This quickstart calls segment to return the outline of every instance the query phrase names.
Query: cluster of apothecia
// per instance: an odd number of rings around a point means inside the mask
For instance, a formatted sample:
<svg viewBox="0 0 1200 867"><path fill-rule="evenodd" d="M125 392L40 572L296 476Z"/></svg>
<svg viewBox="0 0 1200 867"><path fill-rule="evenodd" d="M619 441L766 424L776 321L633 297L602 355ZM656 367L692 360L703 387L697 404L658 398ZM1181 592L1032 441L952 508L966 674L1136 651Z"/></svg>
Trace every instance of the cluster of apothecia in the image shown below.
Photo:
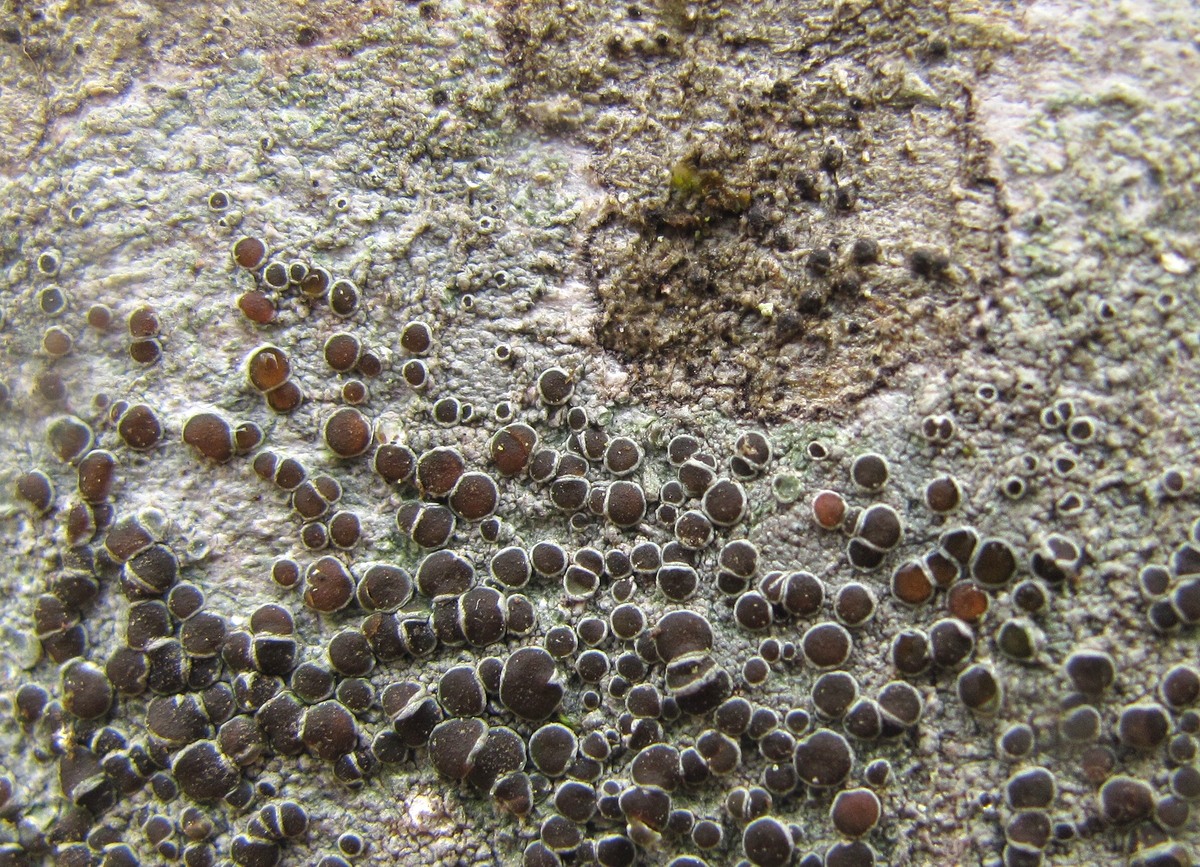
<svg viewBox="0 0 1200 867"><path fill-rule="evenodd" d="M287 348L262 340L245 358L245 388L265 398L259 422L210 407L176 418L141 402L104 401L91 420L63 411L46 423L47 465L28 469L15 483L33 528L59 546L31 615L46 665L59 667L53 690L32 680L13 690L12 709L40 761L55 765L62 807L45 829L20 824L39 796L3 778L4 814L27 833L0 846L2 863L133 864L154 860L270 867L299 847L328 867L369 854L377 841L353 828L315 827L299 798L261 772L267 762L312 757L353 797L372 798L372 780L426 766L454 785L458 798L488 802L527 866L592 863L615 867L659 859L683 867L740 860L756 867L867 867L888 858L898 793L892 764L908 756L931 699L956 702L989 733L995 757L1011 769L994 794L1005 865L1038 865L1082 835L1121 835L1142 867L1190 864L1185 838L1199 794L1200 672L1189 662L1168 667L1150 690L1114 705L1122 673L1110 648L1050 648L1045 621L1094 565L1066 526L1024 540L957 520L972 495L952 472L936 472L919 491L898 491L888 456L864 449L848 456L819 439L790 456L808 496L786 496L796 478L765 433L746 429L722 447L686 430L658 442L601 425L579 397L580 373L550 364L531 377L527 406L496 405L489 419L430 372L439 349L435 326L413 319L396 336L403 360L390 366L349 329L325 339L321 360L339 385L301 457L275 446L266 430L306 401ZM290 550L257 579L278 597L246 612L210 608L202 580L178 554L188 543L165 511L122 507L121 474L132 457L187 447L204 472L231 465L291 515ZM316 265L271 256L263 239L244 237L232 247L233 263L254 282L231 306L256 329L271 329L290 292L348 318L359 308L360 288ZM1189 637L1200 618L1200 521L1162 565L1148 564L1136 579L1154 635ZM1069 480L1102 423L1062 400L1044 408L1038 423L1064 440L1046 458L1027 454L998 485L998 496L1020 500L1043 470ZM423 436L384 437L366 380L392 375L425 405ZM1013 719L1009 684L1037 667L1060 672L1065 692L1052 727ZM782 517L830 553L821 563L767 563L755 541L756 521ZM166 349L156 311L143 304L128 315L128 355L139 365L155 364ZM952 415L930 415L914 424L914 437L936 453L961 434ZM368 481L385 491L386 530L342 497ZM89 641L88 616L120 606L117 646ZM1057 812L1066 778L1094 792L1082 815ZM71 333L54 324L42 340L50 360L72 352ZM142 797L138 832L107 821L133 796ZM37 296L43 314L57 318L67 303L51 286ZM1159 483L1165 498L1185 494L1183 474L1167 469ZM1068 489L1054 504L1064 518L1083 509L1082 494ZM97 304L86 315L92 329L108 329L113 312ZM67 398L39 380L33 390L60 407ZM884 659L864 654L883 634Z"/></svg>

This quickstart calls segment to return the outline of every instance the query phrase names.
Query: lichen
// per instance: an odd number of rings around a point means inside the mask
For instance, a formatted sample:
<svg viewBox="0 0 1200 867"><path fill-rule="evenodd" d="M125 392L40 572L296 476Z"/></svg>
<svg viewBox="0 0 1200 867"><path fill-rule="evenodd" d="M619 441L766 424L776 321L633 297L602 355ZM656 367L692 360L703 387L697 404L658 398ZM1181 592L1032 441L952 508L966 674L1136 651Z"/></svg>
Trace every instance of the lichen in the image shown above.
<svg viewBox="0 0 1200 867"><path fill-rule="evenodd" d="M524 863L893 863L1190 863L1195 834L1200 528L1196 511L1196 187L1192 10L1177 2L1130 11L1117 3L627 4L326 3L312 8L264 0L241 9L10 3L0 46L0 201L0 522L4 698L0 705L0 859L7 863Z"/></svg>

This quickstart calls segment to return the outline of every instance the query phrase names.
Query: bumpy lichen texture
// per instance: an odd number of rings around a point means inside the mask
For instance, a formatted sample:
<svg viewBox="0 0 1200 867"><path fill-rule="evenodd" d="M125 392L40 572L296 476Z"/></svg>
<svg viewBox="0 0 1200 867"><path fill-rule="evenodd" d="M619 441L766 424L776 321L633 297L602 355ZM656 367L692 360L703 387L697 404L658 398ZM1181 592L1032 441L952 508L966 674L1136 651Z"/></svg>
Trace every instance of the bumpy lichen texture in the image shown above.
<svg viewBox="0 0 1200 867"><path fill-rule="evenodd" d="M1197 854L1200 578L1197 233L1200 44L1190 3L998 3L288 3L237 6L4 2L0 26L0 514L1 518L0 863L394 863L805 864L1188 864Z"/></svg>
<svg viewBox="0 0 1200 867"><path fill-rule="evenodd" d="M912 360L954 356L971 343L974 307L1000 293L1005 208L987 143L979 134L977 90L994 57L1017 37L1000 8L944 8L936 4L792 4L746 16L727 4L667 3L645 6L595 4L563 23L553 6L515 4L500 28L523 114L534 127L588 147L591 172L610 196L581 222L582 263L603 304L597 339L636 369L640 394L700 386L738 413L773 419L789 417L800 405L838 417Z"/></svg>

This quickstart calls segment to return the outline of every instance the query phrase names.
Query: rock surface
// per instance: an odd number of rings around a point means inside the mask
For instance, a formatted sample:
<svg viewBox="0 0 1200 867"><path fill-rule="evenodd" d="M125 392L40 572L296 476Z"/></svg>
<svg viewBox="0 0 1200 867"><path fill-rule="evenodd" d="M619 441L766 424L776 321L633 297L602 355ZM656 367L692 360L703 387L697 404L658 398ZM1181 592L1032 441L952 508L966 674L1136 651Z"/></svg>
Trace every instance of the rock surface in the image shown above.
<svg viewBox="0 0 1200 867"><path fill-rule="evenodd" d="M123 843L146 864L186 853L249 864L350 858L356 833L375 863L519 863L568 846L579 804L559 804L523 746L545 715L575 731L582 753L569 772L610 797L577 827L602 860L636 847L644 864L685 856L782 864L813 851L901 864L992 864L1039 847L1041 794L1015 791L1031 767L1050 772L1046 864L1114 863L1133 844L1181 860L1197 836L1184 796L1195 761L1200 528L1197 403L1200 45L1191 3L941 2L555 4L539 2L71 4L7 3L0 26L0 566L3 693L0 861L119 862ZM796 645L818 623L853 642L845 665L859 689L843 720L819 718L810 691L821 673ZM644 521L606 514L606 447L628 436L645 454L628 475L649 501ZM851 745L853 770L831 788L789 789L788 770L826 742ZM863 843L842 841L829 814L837 792L869 785L882 811ZM481 723L445 726L435 744L467 731L434 763L423 745L454 703L442 674L458 665L454 689L489 693ZM662 661L662 616L683 608L705 617L716 637ZM1081 689L1062 664L1080 651L1110 654L1116 678L1098 694ZM620 557L648 540L688 563L624 583ZM596 631L626 598L643 611L642 639ZM876 608L863 622L838 611L837 590L855 581L869 587ZM562 701L515 713L497 687L501 673L525 695L562 689ZM701 497L715 479L736 477L747 499L716 513ZM506 545L529 551L528 571L494 576L488 563ZM353 586L375 562L405 570L383 590ZM168 771L176 755L217 773L178 787ZM930 509L929 481L950 476L962 502ZM109 711L85 694L101 668L117 693ZM263 262L241 268L232 251L247 236L263 242ZM884 457L884 482L850 472L866 452ZM893 652L900 635L918 656L907 679ZM826 591L819 611L800 598L814 575ZM150 716L187 742L146 733ZM455 587L433 599L411 587Z"/></svg>

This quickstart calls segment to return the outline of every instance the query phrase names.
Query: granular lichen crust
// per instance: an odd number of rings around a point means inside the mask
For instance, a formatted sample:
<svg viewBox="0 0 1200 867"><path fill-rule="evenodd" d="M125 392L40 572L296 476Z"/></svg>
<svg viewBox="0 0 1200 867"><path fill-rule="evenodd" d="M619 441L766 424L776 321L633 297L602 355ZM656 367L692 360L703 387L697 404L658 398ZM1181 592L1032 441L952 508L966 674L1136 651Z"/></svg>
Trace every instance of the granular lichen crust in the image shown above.
<svg viewBox="0 0 1200 867"><path fill-rule="evenodd" d="M1005 261L1003 195L976 121L976 91L995 51L1006 39L1003 20L992 20L986 37L969 14L950 14L937 4L825 8L825 4L791 5L745 19L719 4L593 6L567 27L543 4L513 3L501 24L518 108L535 127L579 143L595 153L590 173L608 198L582 225L581 265L603 304L597 340L632 364L644 399L665 389L699 388L722 397L737 414L779 419L799 411L839 417L861 397L887 385L895 370L912 361L951 357L981 343L972 316L997 292Z"/></svg>
<svg viewBox="0 0 1200 867"><path fill-rule="evenodd" d="M1196 293L1195 34L1186 3L1129 8L1105 3L810 4L330 3L311 9L261 0L238 10L22 3L0 27L0 202L0 591L0 863L753 865L1188 864L1195 860L1200 683L1200 513L1197 509Z"/></svg>

